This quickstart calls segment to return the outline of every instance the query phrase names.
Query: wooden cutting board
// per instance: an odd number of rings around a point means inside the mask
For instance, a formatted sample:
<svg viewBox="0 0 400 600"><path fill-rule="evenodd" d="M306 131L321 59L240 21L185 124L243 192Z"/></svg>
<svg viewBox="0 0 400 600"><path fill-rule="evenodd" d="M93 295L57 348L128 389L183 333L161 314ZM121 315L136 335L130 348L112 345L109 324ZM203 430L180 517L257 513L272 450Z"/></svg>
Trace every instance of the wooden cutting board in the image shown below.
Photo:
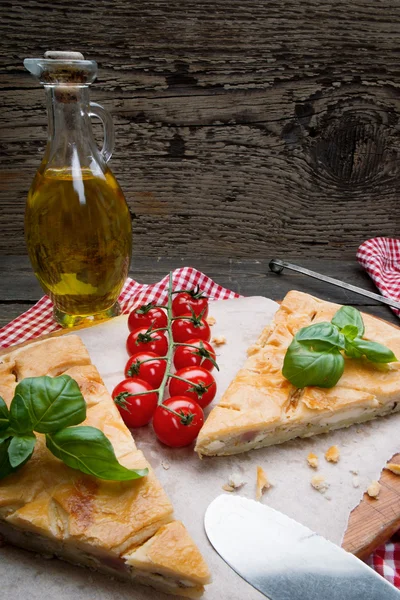
<svg viewBox="0 0 400 600"><path fill-rule="evenodd" d="M380 479L381 489L378 499L370 498L366 492L359 505L351 512L342 547L362 559L366 558L378 547L389 539L400 527L400 477L387 470L383 470ZM84 328L80 326L66 330L60 330L53 333L35 338L36 341L52 337L57 337ZM400 463L400 453L388 458L388 462ZM12 346L12 350L24 346L32 342L31 341ZM10 351L11 347L6 349L0 349L0 356Z"/></svg>
<svg viewBox="0 0 400 600"><path fill-rule="evenodd" d="M400 527L400 476L396 475L389 471L384 469L380 479L381 489L378 499L371 498L365 493L363 498L359 505L352 511L342 545L344 549L363 559L367 558L376 548L388 540ZM393 456L388 462L400 463L400 453Z"/></svg>

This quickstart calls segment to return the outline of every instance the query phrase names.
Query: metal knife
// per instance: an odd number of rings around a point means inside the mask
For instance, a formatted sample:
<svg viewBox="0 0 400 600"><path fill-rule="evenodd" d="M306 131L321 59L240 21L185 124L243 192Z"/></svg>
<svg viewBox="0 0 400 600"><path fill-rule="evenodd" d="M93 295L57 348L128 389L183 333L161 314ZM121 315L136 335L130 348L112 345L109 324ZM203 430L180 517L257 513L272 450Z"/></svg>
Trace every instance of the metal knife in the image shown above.
<svg viewBox="0 0 400 600"><path fill-rule="evenodd" d="M213 547L235 572L271 600L400 600L400 592L388 582L357 558L289 517L265 505L242 497L223 494L217 497L208 507L204 520L206 533Z"/></svg>
<svg viewBox="0 0 400 600"><path fill-rule="evenodd" d="M274 273L279 274L286 268L325 282L361 295L375 300L383 304L388 305L393 308L400 309L400 302L394 300L373 292L333 278L313 271L300 266L277 259L272 259L269 264L269 268Z"/></svg>

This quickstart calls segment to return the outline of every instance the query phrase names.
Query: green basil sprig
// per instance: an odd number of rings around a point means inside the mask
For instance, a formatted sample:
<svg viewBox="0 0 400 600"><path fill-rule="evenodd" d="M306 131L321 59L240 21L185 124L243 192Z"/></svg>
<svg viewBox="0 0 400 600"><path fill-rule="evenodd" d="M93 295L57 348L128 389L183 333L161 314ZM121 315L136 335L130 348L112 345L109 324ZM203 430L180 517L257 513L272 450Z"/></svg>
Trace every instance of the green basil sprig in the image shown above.
<svg viewBox="0 0 400 600"><path fill-rule="evenodd" d="M296 333L285 355L282 373L295 387L316 386L327 388L333 387L339 380L343 373L345 362L343 354L351 358L359 358L364 357L375 363L386 363L398 361L396 357L390 349L379 343L362 339L365 329L361 313L353 307L343 306L336 313L330 323L326 322L317 323L301 329Z"/></svg>
<svg viewBox="0 0 400 600"><path fill-rule="evenodd" d="M4 400L0 397L0 432L8 428L9 424L9 413L8 408Z"/></svg>
<svg viewBox="0 0 400 600"><path fill-rule="evenodd" d="M115 456L113 448L109 440L99 429L89 426L81 426L79 427L70 427L51 434L46 434L46 443L47 447L55 456L59 458L69 466L102 479L107 479L129 480L142 477L147 474L147 469L133 471L122 466L118 462Z"/></svg>
<svg viewBox="0 0 400 600"><path fill-rule="evenodd" d="M36 442L35 432L45 434L47 448L58 458L71 467L101 479L119 481L138 479L148 474L148 469L128 469L119 463L109 440L99 429L88 426L74 427L86 419L86 404L76 381L66 374L53 378L47 376L27 378L18 383L9 411L4 401L0 396L0 479L12 473L28 461L32 455Z"/></svg>

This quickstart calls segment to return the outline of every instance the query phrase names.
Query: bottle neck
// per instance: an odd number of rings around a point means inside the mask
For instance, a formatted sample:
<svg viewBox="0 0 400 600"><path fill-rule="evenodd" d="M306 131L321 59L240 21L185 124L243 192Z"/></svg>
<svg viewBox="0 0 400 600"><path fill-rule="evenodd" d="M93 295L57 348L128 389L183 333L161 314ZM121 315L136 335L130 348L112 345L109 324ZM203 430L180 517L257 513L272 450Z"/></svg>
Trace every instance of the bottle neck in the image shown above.
<svg viewBox="0 0 400 600"><path fill-rule="evenodd" d="M87 86L74 87L60 86L46 86L46 94L48 117L48 140L45 160L47 168L64 169L68 170L74 165L79 165L80 169L91 168L94 162L101 160L94 139L89 114L90 110L89 95L89 90Z"/></svg>

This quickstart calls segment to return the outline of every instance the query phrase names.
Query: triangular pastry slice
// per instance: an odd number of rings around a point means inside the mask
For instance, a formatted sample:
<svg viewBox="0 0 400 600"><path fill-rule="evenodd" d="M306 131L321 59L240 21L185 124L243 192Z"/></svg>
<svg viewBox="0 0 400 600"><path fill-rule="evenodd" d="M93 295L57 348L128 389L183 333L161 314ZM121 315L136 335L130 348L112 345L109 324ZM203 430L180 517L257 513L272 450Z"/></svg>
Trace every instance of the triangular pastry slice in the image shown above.
<svg viewBox="0 0 400 600"><path fill-rule="evenodd" d="M363 359L346 359L344 374L334 388L326 389L316 387L296 388L282 376L283 357L295 334L300 328L322 321L330 321L340 306L297 291L291 291L286 296L276 314L272 323L263 330L257 343L249 349L247 361L231 383L216 407L212 410L199 434L195 450L200 456L231 455L252 449L281 443L296 437L307 437L393 413L400 410L400 362L378 365ZM389 347L400 358L400 329L364 313L365 339L379 342Z"/></svg>
<svg viewBox="0 0 400 600"><path fill-rule="evenodd" d="M157 533L141 546L124 555L125 562L134 568L139 582L142 576L145 582L150 577L163 577L165 581L179 576L182 586L180 593L191 597L194 595L190 587L188 592L183 588L184 584L191 586L196 582L199 590L209 579L209 572L198 550L186 530L183 524L176 520L160 528ZM171 593L177 593L172 588Z"/></svg>
<svg viewBox="0 0 400 600"><path fill-rule="evenodd" d="M36 434L38 439L32 458L19 470L0 481L0 533L5 540L13 544L46 555L53 555L73 563L94 568L113 576L144 584L169 593L192 597L200 596L210 578L208 569L199 551L182 524L173 520L173 506L142 453L138 450L99 374L94 366L82 341L77 335L67 335L30 344L0 356L0 394L9 406L12 399L17 382L26 377L45 375L55 376L66 373L77 381L87 404L87 418L84 424L99 428L110 439L120 463L129 468L149 468L149 475L136 481L115 482L100 480L68 467L49 452L45 445L44 436Z"/></svg>

